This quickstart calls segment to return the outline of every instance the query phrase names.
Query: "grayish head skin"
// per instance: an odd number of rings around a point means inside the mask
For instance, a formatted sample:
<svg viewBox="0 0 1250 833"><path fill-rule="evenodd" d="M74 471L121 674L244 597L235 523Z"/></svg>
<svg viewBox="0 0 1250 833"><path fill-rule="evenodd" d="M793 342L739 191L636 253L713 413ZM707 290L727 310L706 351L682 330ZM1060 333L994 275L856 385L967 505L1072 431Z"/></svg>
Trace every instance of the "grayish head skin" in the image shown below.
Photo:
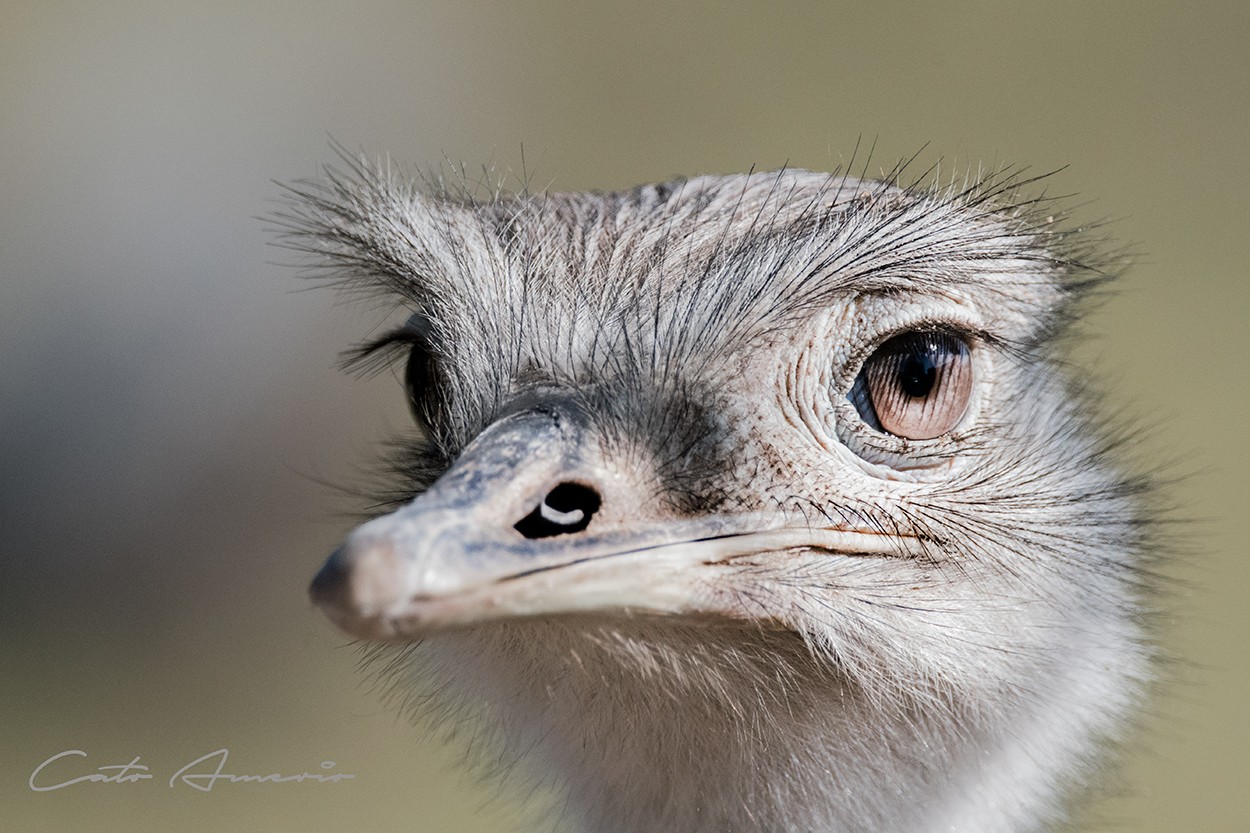
<svg viewBox="0 0 1250 833"><path fill-rule="evenodd" d="M433 721L475 730L495 761L558 780L574 825L590 831L1028 831L1061 821L1139 697L1151 655L1138 626L1145 524L1137 483L1120 472L1084 398L1061 375L1057 341L1085 288L1100 279L1082 234L1063 230L1041 202L1020 200L1011 174L950 187L915 188L800 171L700 178L609 194L548 194L475 200L353 163L350 171L292 191L285 238L350 289L388 295L412 317L376 351L416 349L408 375L423 437L413 443L398 508L355 529L314 580L313 599L338 626L362 639L405 646L379 655ZM855 397L865 364L889 338L906 332L953 333L966 347L973 379L966 409L940 436L915 441L887 433Z"/></svg>

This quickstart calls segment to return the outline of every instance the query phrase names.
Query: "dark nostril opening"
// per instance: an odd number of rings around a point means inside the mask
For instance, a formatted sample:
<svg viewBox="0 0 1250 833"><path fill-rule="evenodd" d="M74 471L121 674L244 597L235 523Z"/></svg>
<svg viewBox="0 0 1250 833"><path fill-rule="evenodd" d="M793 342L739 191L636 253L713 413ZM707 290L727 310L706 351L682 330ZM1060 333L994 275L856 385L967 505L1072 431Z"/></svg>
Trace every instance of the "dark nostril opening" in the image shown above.
<svg viewBox="0 0 1250 833"><path fill-rule="evenodd" d="M533 539L579 532L587 528L594 513L600 508L601 498L593 489L577 483L567 482L555 486L536 508L513 527L524 536Z"/></svg>

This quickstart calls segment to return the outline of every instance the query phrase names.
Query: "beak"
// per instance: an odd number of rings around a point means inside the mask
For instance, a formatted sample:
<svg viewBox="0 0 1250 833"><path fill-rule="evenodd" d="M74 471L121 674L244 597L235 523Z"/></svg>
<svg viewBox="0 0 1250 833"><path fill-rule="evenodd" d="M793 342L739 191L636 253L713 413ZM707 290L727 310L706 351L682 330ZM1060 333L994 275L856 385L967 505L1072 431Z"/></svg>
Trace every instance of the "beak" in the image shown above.
<svg viewBox="0 0 1250 833"><path fill-rule="evenodd" d="M357 527L325 563L309 588L313 601L342 629L365 640L412 640L432 631L505 618L615 611L622 613L733 615L732 597L717 579L718 567L761 552L807 547L860 553L892 550L883 536L842 528L778 527L778 517L739 515L687 519L647 517L627 479L604 463L575 408L559 405L545 406L506 416L477 437L441 478L409 505Z"/></svg>

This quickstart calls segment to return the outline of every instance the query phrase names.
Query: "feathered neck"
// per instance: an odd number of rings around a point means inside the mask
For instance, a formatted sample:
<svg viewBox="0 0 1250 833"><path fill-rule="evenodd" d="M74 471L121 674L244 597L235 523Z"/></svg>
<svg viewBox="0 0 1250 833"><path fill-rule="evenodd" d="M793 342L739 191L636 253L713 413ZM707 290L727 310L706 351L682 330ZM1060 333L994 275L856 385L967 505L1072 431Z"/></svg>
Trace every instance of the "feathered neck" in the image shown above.
<svg viewBox="0 0 1250 833"><path fill-rule="evenodd" d="M473 749L488 776L557 781L562 793L559 813L571 816L575 829L611 833L770 831L1027 831L1063 815L1062 788L1096 762L1100 738L1130 704L1098 675L1080 671L1108 660L1095 645L1075 649L1062 666L1038 667L1038 686L1008 702L979 702L974 696L939 689L887 698L867 692L792 632L637 621L610 623L571 620L523 621L436 636L412 651L417 689L411 704L449 735L470 728ZM1039 689L1058 693L1050 702L1039 701Z"/></svg>

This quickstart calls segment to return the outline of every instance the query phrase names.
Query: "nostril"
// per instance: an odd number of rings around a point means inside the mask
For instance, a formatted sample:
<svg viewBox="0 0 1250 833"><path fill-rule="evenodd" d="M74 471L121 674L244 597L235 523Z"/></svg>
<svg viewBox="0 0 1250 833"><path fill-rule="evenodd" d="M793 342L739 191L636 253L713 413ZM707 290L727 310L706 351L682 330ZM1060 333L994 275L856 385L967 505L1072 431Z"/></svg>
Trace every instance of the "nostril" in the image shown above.
<svg viewBox="0 0 1250 833"><path fill-rule="evenodd" d="M567 482L558 485L551 490L537 507L515 525L515 529L527 538L534 539L578 532L587 528L593 515L601 506L601 498L593 489L577 483Z"/></svg>
<svg viewBox="0 0 1250 833"><path fill-rule="evenodd" d="M599 496L593 489L577 483L566 482L558 485L552 489L540 505L540 509L545 507L556 513L564 514L585 513L587 520L599 507L601 502Z"/></svg>

